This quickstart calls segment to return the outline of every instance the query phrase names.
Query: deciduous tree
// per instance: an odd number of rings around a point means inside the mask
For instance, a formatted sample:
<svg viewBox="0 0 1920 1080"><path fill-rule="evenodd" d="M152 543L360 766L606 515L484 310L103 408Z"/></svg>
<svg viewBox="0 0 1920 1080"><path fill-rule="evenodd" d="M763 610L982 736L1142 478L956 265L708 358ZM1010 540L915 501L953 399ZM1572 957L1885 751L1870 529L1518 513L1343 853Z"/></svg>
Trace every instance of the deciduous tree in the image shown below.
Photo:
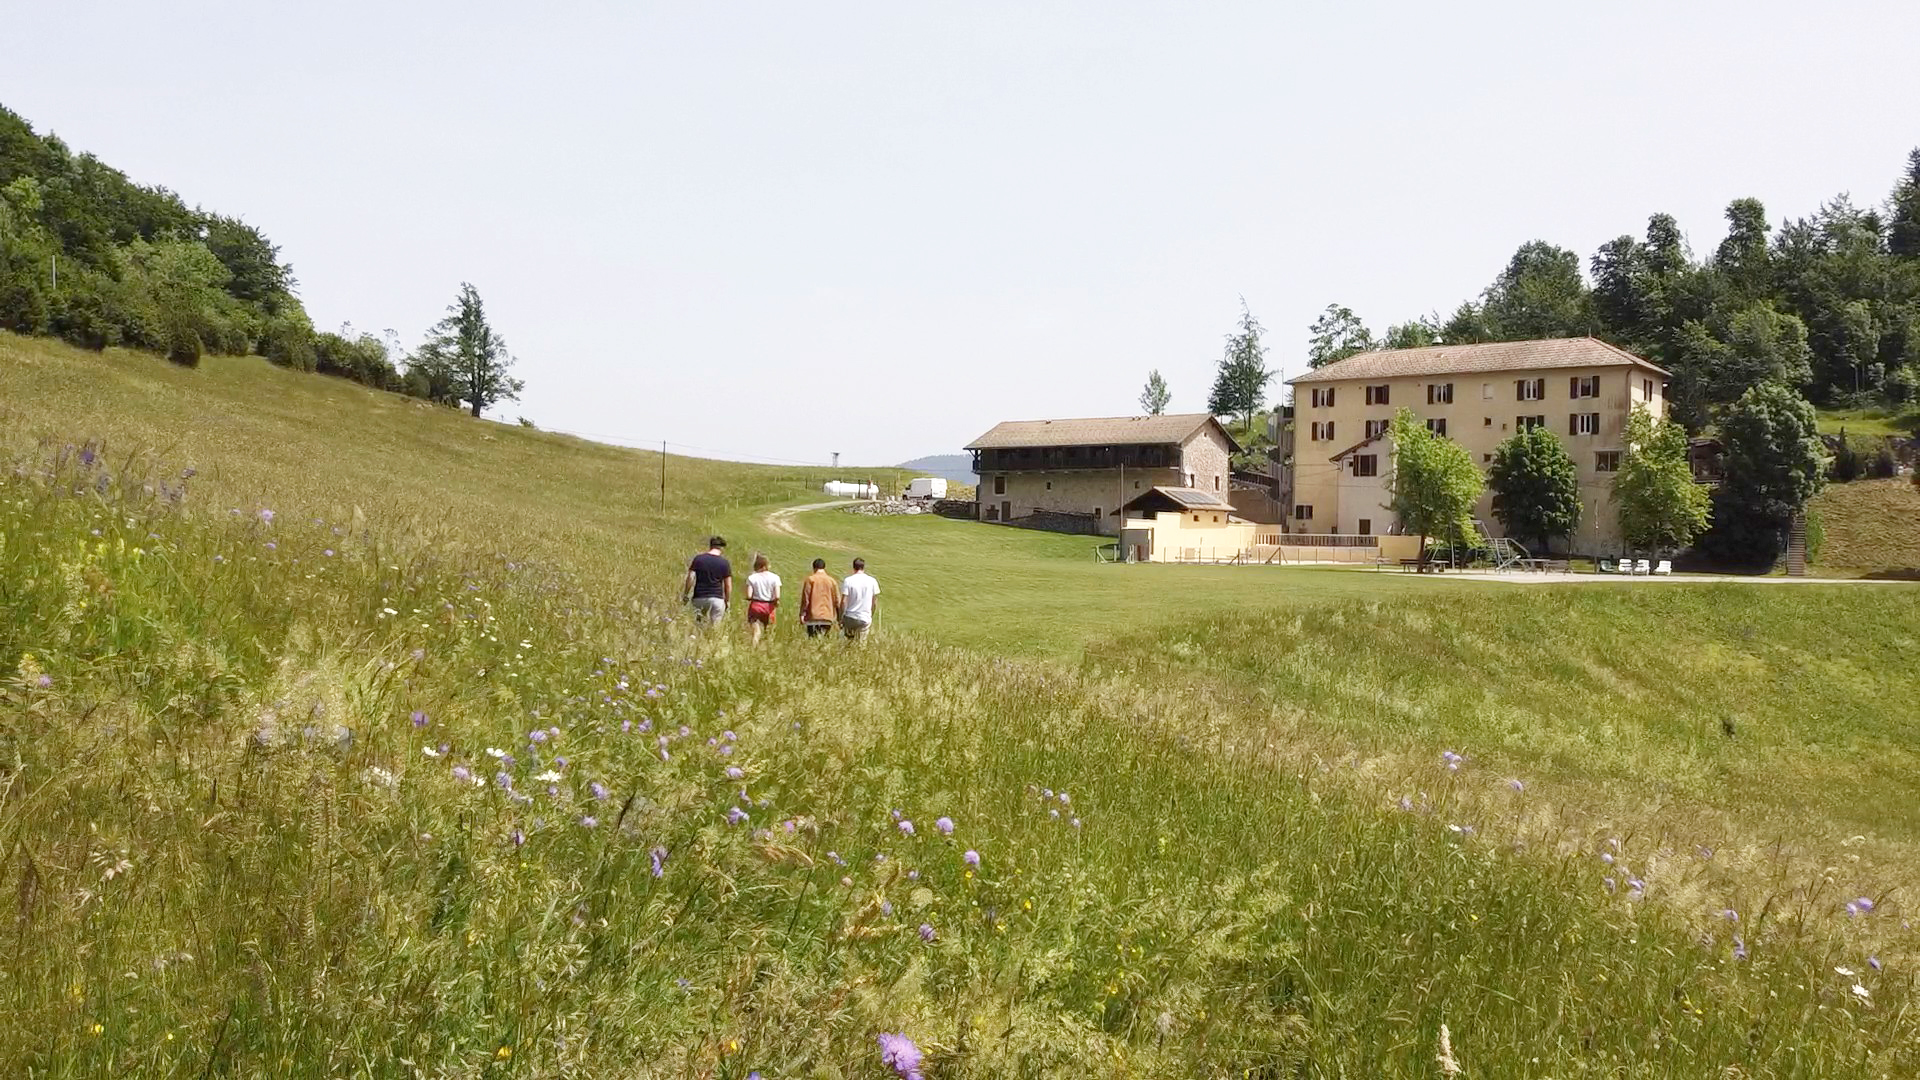
<svg viewBox="0 0 1920 1080"><path fill-rule="evenodd" d="M1514 433L1496 447L1488 474L1488 484L1499 497L1493 512L1510 534L1535 539L1544 551L1553 536L1571 536L1578 523L1581 509L1576 466L1559 438L1542 425Z"/></svg>
<svg viewBox="0 0 1920 1080"><path fill-rule="evenodd" d="M1711 556L1730 565L1757 566L1771 564L1780 554L1786 530L1794 517L1824 485L1825 459L1812 406L1789 387L1770 382L1750 389L1722 418L1720 426L1725 477L1714 495L1713 528L1701 544Z"/></svg>
<svg viewBox="0 0 1920 1080"><path fill-rule="evenodd" d="M1391 507L1403 530L1421 536L1422 551L1429 536L1455 543L1477 543L1478 533L1473 517L1473 507L1484 488L1484 478L1466 450L1453 440L1433 434L1410 410L1402 408L1390 423L1390 437L1393 441L1392 474L1389 480Z"/></svg>
<svg viewBox="0 0 1920 1080"><path fill-rule="evenodd" d="M1308 359L1309 368L1319 368L1373 348L1374 342L1371 333L1352 310L1342 305L1330 304L1311 326Z"/></svg>
<svg viewBox="0 0 1920 1080"><path fill-rule="evenodd" d="M1155 369L1150 372L1139 400L1143 412L1148 415L1160 415L1164 413L1170 401L1170 392L1159 370Z"/></svg>
<svg viewBox="0 0 1920 1080"><path fill-rule="evenodd" d="M1635 409L1629 415L1620 471L1615 477L1611 497L1617 509L1619 528L1629 548L1655 552L1683 549L1707 526L1710 512L1708 490L1693 479L1688 456L1688 440L1685 430L1673 421L1657 420L1647 410Z"/></svg>

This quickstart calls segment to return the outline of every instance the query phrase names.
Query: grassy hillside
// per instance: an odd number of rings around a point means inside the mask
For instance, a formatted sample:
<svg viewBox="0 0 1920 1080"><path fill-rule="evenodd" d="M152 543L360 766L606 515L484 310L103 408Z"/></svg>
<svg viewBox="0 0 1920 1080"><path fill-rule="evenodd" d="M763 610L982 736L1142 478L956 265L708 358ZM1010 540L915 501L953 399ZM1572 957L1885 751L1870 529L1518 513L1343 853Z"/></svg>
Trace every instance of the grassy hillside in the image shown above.
<svg viewBox="0 0 1920 1080"><path fill-rule="evenodd" d="M1703 778L1734 756L1652 725L1662 707L1698 711L1739 694L1806 698L1819 668L1847 676L1830 728L1794 727L1790 709L1758 713L1751 777L1794 760L1792 741L1855 744L1813 758L1829 771L1897 749L1902 732L1861 703L1912 697L1890 657L1833 647L1788 656L1813 634L1756 592L1557 591L1519 602L1517 627L1477 636L1520 592L1361 574L1093 566L1086 543L964 523L812 513L800 520L819 540L756 532L763 508L812 498L803 474L689 462L663 517L632 493L659 459L423 411L243 362L180 373L144 356L82 354L0 338L0 404L12 442L0 481L0 885L13 899L17 930L0 970L0 1056L26 1074L881 1077L880 1033L915 1038L930 1076L1440 1076L1443 1029L1466 1076L1899 1076L1919 1071L1912 938L1873 857L1813 876L1755 850L1737 879L1676 838L1625 828L1562 847L1584 737L1599 793L1689 759L1685 795L1730 796ZM733 627L699 634L669 600L680 557L714 523L787 563L838 542L874 553L893 623L864 651L794 638L748 651ZM1796 590L1839 635L1903 657L1895 595ZM1513 662L1489 682L1458 662L1505 663L1554 625L1561 603L1571 646ZM1666 628L1708 654L1684 692L1667 686ZM1412 748L1457 733L1473 738L1458 769ZM1266 642L1325 652L1316 663L1262 667ZM1032 633L1080 665L997 652ZM1408 755L1343 766L1330 751L1368 744ZM1899 790L1893 760L1862 789L1873 800ZM1553 700L1527 714L1521 688L1538 677ZM1209 603L1240 606L1239 621L1191 618ZM1546 761L1513 791L1508 765ZM1871 823L1906 828L1893 806Z"/></svg>
<svg viewBox="0 0 1920 1080"><path fill-rule="evenodd" d="M1876 571L1908 571L1920 575L1920 491L1907 476L1830 485L1811 503L1825 531L1819 559L1822 568Z"/></svg>
<svg viewBox="0 0 1920 1080"><path fill-rule="evenodd" d="M1819 411L1818 422L1822 434L1837 434L1844 430L1850 435L1885 437L1891 435L1920 435L1920 407L1907 406L1898 408L1875 408L1846 410L1824 409Z"/></svg>

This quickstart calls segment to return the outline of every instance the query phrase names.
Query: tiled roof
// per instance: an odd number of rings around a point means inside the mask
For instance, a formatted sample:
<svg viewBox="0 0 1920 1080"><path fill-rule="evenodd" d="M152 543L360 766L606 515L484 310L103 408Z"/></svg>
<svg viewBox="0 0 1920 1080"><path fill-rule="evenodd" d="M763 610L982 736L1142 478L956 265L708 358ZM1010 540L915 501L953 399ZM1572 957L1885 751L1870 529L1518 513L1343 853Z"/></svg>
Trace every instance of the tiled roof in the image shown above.
<svg viewBox="0 0 1920 1080"><path fill-rule="evenodd" d="M1208 423L1218 423L1209 412L1150 416L1014 421L1003 422L965 446L969 450L1030 447L1081 446L1128 444L1182 444ZM1229 445L1235 443L1228 434Z"/></svg>
<svg viewBox="0 0 1920 1080"><path fill-rule="evenodd" d="M1585 367L1636 366L1666 378L1671 373L1635 355L1590 337L1436 346L1360 353L1287 381L1294 385L1361 379L1376 379Z"/></svg>

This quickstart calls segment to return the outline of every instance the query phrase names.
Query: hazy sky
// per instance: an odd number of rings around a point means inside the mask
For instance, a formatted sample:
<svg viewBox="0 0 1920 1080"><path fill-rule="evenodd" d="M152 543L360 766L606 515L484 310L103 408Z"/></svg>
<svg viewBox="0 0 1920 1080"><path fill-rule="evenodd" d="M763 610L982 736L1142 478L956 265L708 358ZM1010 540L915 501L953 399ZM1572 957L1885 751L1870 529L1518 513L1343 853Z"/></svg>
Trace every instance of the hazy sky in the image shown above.
<svg viewBox="0 0 1920 1080"><path fill-rule="evenodd" d="M1307 325L1330 300L1352 305L1374 328L1455 304L1484 288L1519 243L1544 237L1582 256L1660 210L1677 215L1696 253L1713 249L1729 199L1757 195L1777 222L1842 191L1879 204L1920 136L1919 3L1388 4L876 4L120 3L68 0L12 7L0 56L0 102L131 175L262 227L293 265L316 325L398 330L411 345L469 279L518 357L527 392L498 415L641 444L665 439L722 456L880 463L955 450L999 419L1131 413L1149 367L1166 374L1177 410L1200 410L1241 295L1269 329L1270 358L1290 375L1302 370Z"/></svg>

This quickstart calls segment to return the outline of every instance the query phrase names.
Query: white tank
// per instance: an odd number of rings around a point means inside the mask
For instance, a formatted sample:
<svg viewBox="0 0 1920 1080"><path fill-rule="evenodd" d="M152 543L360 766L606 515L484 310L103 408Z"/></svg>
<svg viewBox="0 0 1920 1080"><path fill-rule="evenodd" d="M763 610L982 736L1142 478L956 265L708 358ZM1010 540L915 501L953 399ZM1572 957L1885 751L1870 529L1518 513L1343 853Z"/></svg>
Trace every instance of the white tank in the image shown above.
<svg viewBox="0 0 1920 1080"><path fill-rule="evenodd" d="M852 483L837 481L827 481L822 488L824 494L834 497L865 499L874 499L879 497L877 485L865 483Z"/></svg>

